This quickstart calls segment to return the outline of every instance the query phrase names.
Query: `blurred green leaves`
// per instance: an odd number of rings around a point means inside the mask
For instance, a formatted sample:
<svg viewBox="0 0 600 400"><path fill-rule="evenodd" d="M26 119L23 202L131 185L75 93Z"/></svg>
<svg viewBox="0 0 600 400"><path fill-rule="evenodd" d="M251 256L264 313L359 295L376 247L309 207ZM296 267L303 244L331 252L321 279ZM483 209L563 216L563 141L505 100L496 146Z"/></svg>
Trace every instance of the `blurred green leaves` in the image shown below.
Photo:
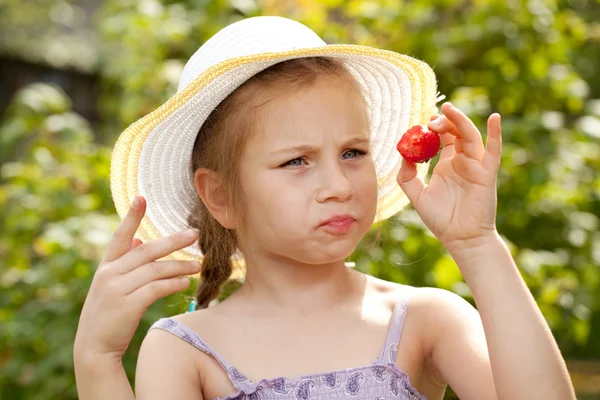
<svg viewBox="0 0 600 400"><path fill-rule="evenodd" d="M0 376L0 395L4 398L43 398L62 397L64 392L73 397L71 370L72 344L77 318L95 266L117 222L115 214L100 212L111 207L107 181L110 150L93 144L92 128L83 118L73 113L69 99L58 88L41 84L33 84L21 90L9 109L6 121L0 128L2 143L0 157L0 226L0 288L0 362L3 367Z"/></svg>

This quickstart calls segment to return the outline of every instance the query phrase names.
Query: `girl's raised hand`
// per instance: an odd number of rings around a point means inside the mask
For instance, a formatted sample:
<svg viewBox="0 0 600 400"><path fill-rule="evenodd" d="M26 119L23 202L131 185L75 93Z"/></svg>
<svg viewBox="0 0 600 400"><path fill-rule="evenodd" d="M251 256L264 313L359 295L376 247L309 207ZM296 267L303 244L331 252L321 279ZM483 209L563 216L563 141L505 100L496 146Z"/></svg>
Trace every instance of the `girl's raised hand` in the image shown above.
<svg viewBox="0 0 600 400"><path fill-rule="evenodd" d="M432 118L428 127L440 133L443 146L438 162L427 186L417 175L416 166L404 160L397 177L397 181L426 225L448 250L453 247L467 245L469 241L494 234L496 229L495 223L497 198L496 185L502 147L500 115L495 113L489 117L487 125L488 135L485 148L480 132L469 118L450 103L444 103L441 108L443 115Z"/></svg>
<svg viewBox="0 0 600 400"><path fill-rule="evenodd" d="M145 200L140 195L134 202L128 213L115 232L105 255L96 272L82 310L75 341L75 350L76 356L89 358L106 356L120 359L126 350L144 313L149 306L158 299L185 289L189 284L189 279L185 276L199 272L200 266L198 261L157 260L193 243L197 237L197 232L191 230L145 243L134 237L145 212Z"/></svg>

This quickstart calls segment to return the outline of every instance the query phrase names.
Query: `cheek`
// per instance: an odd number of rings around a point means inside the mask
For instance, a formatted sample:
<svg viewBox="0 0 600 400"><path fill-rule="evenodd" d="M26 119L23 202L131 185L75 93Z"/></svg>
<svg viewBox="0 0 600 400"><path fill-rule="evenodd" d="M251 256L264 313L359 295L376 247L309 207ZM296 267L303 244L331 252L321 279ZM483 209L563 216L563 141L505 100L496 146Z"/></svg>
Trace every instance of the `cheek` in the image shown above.
<svg viewBox="0 0 600 400"><path fill-rule="evenodd" d="M361 172L360 177L354 184L355 192L362 206L364 214L365 221L374 220L377 208L378 196L378 189L377 178L373 162L367 164Z"/></svg>
<svg viewBox="0 0 600 400"><path fill-rule="evenodd" d="M364 196L377 198L377 178L376 173L373 162L369 161L364 163L358 171L356 175L355 190L363 194Z"/></svg>
<svg viewBox="0 0 600 400"><path fill-rule="evenodd" d="M293 214L290 214L290 208L294 208L296 197L293 187L290 187L289 183L284 181L278 181L268 174L249 176L240 185L244 199L243 210L249 222L254 225L266 225L275 223L281 225L293 218Z"/></svg>
<svg viewBox="0 0 600 400"><path fill-rule="evenodd" d="M302 213L292 211L300 208L292 193L284 190L280 187L274 190L270 184L268 187L260 186L247 187L245 193L246 199L243 210L245 216L244 235L250 242L275 252L290 246L290 240L296 244L302 232L300 228L304 222L301 218Z"/></svg>

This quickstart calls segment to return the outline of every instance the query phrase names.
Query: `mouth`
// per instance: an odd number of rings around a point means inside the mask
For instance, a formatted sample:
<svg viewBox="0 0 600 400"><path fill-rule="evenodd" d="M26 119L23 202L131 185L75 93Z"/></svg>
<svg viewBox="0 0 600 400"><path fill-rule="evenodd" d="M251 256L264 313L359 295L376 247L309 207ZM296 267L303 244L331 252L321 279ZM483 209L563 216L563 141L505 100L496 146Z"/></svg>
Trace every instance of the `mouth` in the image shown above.
<svg viewBox="0 0 600 400"><path fill-rule="evenodd" d="M343 234L349 232L355 225L356 219L349 215L336 215L322 222L318 227L333 234Z"/></svg>

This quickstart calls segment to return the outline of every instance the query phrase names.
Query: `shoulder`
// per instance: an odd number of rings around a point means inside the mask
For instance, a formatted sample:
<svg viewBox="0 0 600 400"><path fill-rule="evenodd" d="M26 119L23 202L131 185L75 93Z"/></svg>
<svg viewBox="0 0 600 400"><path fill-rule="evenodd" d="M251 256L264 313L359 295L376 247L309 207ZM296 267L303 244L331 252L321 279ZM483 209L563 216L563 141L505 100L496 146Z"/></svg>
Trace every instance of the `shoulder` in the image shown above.
<svg viewBox="0 0 600 400"><path fill-rule="evenodd" d="M411 305L411 310L419 321L424 355L428 369L428 376L432 377L432 381L444 384L448 383L454 388L464 390L465 381L463 377L467 375L478 378L477 389L486 393L485 398L494 398L489 396L493 391L489 358L485 334L481 318L477 310L467 301L460 296L447 290L434 288L420 288L415 291Z"/></svg>
<svg viewBox="0 0 600 400"><path fill-rule="evenodd" d="M147 333L143 341L140 350L151 354L154 352L168 349L171 354L175 354L179 351L186 354L190 354L189 349L190 344L181 338L182 334L197 334L196 327L205 323L209 314L208 310L199 310L192 313L179 314L168 318L162 318L154 323L173 321L179 322L179 326L176 332L171 331L165 328L168 324L159 324L159 328L150 329Z"/></svg>
<svg viewBox="0 0 600 400"><path fill-rule="evenodd" d="M418 288L413 288L413 293L411 297L411 306L416 310L426 312L428 316L435 318L437 320L441 319L445 320L453 316L448 314L458 315L466 313L472 315L477 312L470 303L460 296L455 293L445 289L429 287L420 287Z"/></svg>
<svg viewBox="0 0 600 400"><path fill-rule="evenodd" d="M407 301L409 309L419 314L423 317L433 317L436 319L451 311L455 311L459 313L467 313L472 315L477 312L467 301L460 296L450 291L444 289L431 287L419 287L382 280L377 278L371 277L371 285L375 292L385 297L390 304L403 300Z"/></svg>
<svg viewBox="0 0 600 400"><path fill-rule="evenodd" d="M157 346L171 346L174 344L182 343L189 346L186 342L178 337L181 333L188 333L192 332L198 334L196 327L206 325L210 320L211 309L203 309L192 312L188 312L161 319L155 322L158 327L148 331L143 343L148 347ZM173 333L170 328L167 328L170 320L179 323L178 329ZM167 322L160 325L159 322ZM174 327L178 324L172 324ZM165 342L162 341L164 338Z"/></svg>
<svg viewBox="0 0 600 400"><path fill-rule="evenodd" d="M407 301L406 319L408 324L418 331L421 337L425 353L432 352L442 333L446 335L460 335L464 332L474 327L479 328L481 324L481 320L477 311L470 303L457 294L445 289L429 287L418 287L381 280L376 278L372 278L372 286L380 295L385 296L386 302L392 307L397 301Z"/></svg>
<svg viewBox="0 0 600 400"><path fill-rule="evenodd" d="M135 380L136 398L152 399L167 398L173 398L202 399L202 395L197 389L200 385L200 379L194 362L190 355L190 345L175 335L163 329L151 329L147 334L142 342L138 356Z"/></svg>
<svg viewBox="0 0 600 400"><path fill-rule="evenodd" d="M192 312L188 312L176 315L170 318L176 321L180 322L189 327L194 329L196 324L203 324L206 322L208 322L214 313L214 308L208 308L204 309L200 309Z"/></svg>
<svg viewBox="0 0 600 400"><path fill-rule="evenodd" d="M462 310L474 308L460 296L450 291L443 289L431 287L419 287L388 281L370 276L370 284L372 291L385 298L388 303L392 305L399 301L403 300L407 301L409 308L415 311L430 311L436 313L443 313L458 308Z"/></svg>

